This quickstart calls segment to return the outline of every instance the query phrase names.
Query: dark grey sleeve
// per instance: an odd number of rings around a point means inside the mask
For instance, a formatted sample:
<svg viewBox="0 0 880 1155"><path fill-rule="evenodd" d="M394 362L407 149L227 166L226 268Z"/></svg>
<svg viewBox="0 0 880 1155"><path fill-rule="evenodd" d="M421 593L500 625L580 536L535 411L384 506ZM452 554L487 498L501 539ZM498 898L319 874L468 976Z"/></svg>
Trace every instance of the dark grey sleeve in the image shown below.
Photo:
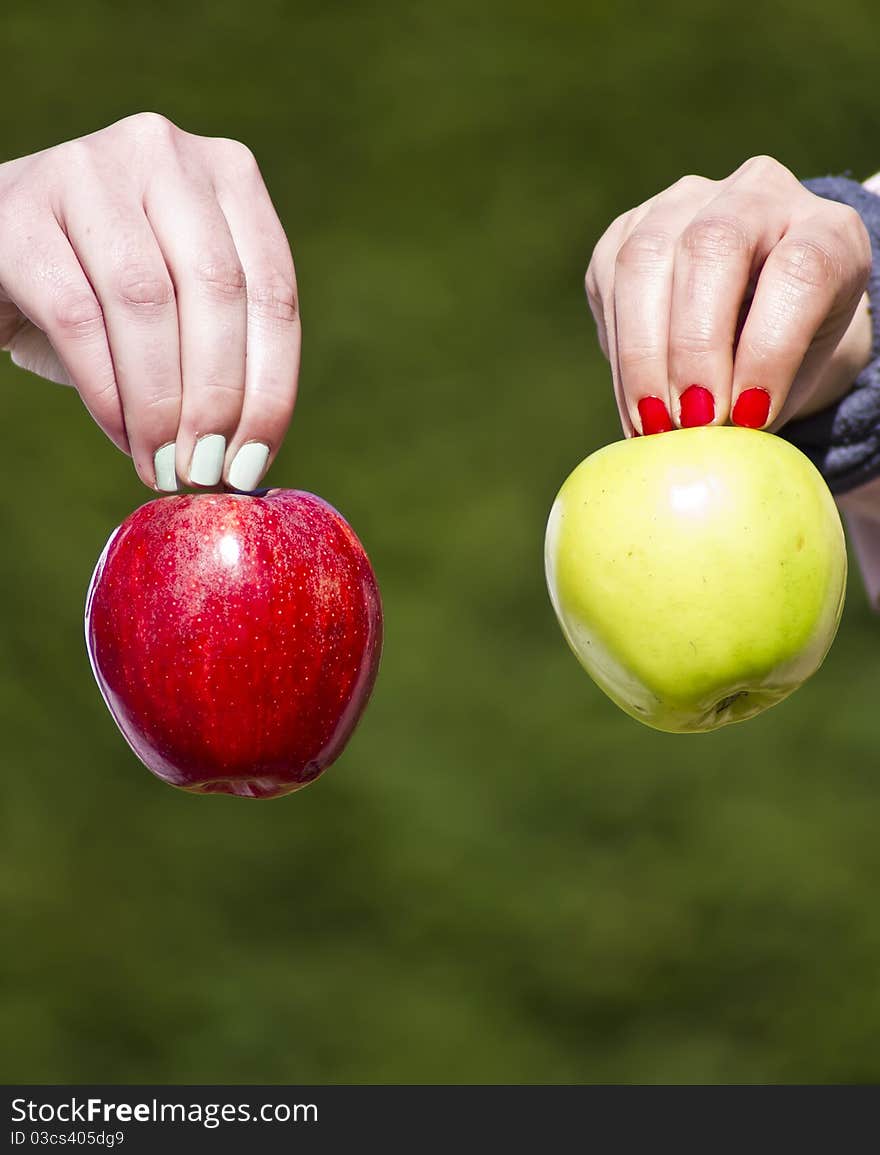
<svg viewBox="0 0 880 1155"><path fill-rule="evenodd" d="M788 423L778 433L804 452L821 471L833 493L842 494L880 476L880 197L853 180L843 177L826 177L804 181L804 185L817 195L849 205L859 212L870 235L873 255L873 265L868 286L872 331L872 360L855 381L852 390L839 401L814 415Z"/></svg>

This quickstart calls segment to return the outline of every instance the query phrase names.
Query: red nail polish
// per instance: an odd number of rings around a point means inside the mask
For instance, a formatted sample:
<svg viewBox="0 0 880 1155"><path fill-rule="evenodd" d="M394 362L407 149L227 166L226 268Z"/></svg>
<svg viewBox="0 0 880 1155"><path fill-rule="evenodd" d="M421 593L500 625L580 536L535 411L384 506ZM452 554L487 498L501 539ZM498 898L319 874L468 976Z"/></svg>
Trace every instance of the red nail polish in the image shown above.
<svg viewBox="0 0 880 1155"><path fill-rule="evenodd" d="M664 401L657 397L649 396L641 399L638 403L638 409L642 424L642 432L647 435L671 431L674 428Z"/></svg>
<svg viewBox="0 0 880 1155"><path fill-rule="evenodd" d="M715 413L715 406L714 399L710 391L700 385L692 384L682 394L680 400L681 407L680 414L681 426L687 428L707 425L712 423Z"/></svg>
<svg viewBox="0 0 880 1155"><path fill-rule="evenodd" d="M766 424L770 408L770 394L763 388L750 388L741 393L733 408L732 419L735 424L746 427L758 429Z"/></svg>

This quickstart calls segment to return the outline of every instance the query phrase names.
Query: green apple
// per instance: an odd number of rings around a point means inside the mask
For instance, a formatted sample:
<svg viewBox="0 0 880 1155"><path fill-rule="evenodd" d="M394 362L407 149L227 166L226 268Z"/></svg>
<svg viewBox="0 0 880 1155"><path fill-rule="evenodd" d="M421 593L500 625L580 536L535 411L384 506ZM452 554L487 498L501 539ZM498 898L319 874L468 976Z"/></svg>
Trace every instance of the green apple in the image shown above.
<svg viewBox="0 0 880 1155"><path fill-rule="evenodd" d="M844 602L847 565L844 534L835 503L821 475L799 450L775 435L727 425L685 429L618 442L598 450L579 465L562 486L550 513L545 542L546 576L551 599L567 642L583 666L610 698L633 717L657 729L673 732L705 731L749 718L786 698L819 668L836 634Z"/></svg>

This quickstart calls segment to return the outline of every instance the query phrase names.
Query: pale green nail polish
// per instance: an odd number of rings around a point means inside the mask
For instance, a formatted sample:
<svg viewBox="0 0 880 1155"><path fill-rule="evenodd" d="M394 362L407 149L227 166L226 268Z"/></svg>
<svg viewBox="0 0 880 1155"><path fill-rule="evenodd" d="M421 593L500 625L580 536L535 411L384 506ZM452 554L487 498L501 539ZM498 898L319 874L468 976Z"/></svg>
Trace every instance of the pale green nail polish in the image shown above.
<svg viewBox="0 0 880 1155"><path fill-rule="evenodd" d="M251 491L257 488L261 480L268 461L270 451L268 445L258 442L251 442L242 446L236 454L229 469L228 476L228 484L233 488L243 491Z"/></svg>
<svg viewBox="0 0 880 1155"><path fill-rule="evenodd" d="M213 486L218 484L222 473L226 448L226 439L222 435L212 434L201 437L197 442L191 460L189 475L190 482L195 485L204 486Z"/></svg>
<svg viewBox="0 0 880 1155"><path fill-rule="evenodd" d="M173 442L159 448L154 455L154 469L157 489L163 492L177 492L178 484L175 467L175 458L176 448Z"/></svg>

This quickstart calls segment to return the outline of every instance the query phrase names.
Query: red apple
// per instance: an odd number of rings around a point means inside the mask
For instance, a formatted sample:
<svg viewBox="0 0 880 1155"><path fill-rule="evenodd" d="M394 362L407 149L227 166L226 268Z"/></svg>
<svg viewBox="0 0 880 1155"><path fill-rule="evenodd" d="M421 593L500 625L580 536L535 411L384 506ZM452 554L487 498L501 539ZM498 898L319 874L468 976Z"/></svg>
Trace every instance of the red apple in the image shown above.
<svg viewBox="0 0 880 1155"><path fill-rule="evenodd" d="M312 781L338 757L357 723L373 688L382 644L382 609L375 575L360 541L340 514L320 498L302 491L274 490L261 495L206 494L169 497L151 501L133 512L110 538L94 572L86 602L86 640L93 671L110 712L136 755L161 780L192 791L264 798L290 793Z"/></svg>

